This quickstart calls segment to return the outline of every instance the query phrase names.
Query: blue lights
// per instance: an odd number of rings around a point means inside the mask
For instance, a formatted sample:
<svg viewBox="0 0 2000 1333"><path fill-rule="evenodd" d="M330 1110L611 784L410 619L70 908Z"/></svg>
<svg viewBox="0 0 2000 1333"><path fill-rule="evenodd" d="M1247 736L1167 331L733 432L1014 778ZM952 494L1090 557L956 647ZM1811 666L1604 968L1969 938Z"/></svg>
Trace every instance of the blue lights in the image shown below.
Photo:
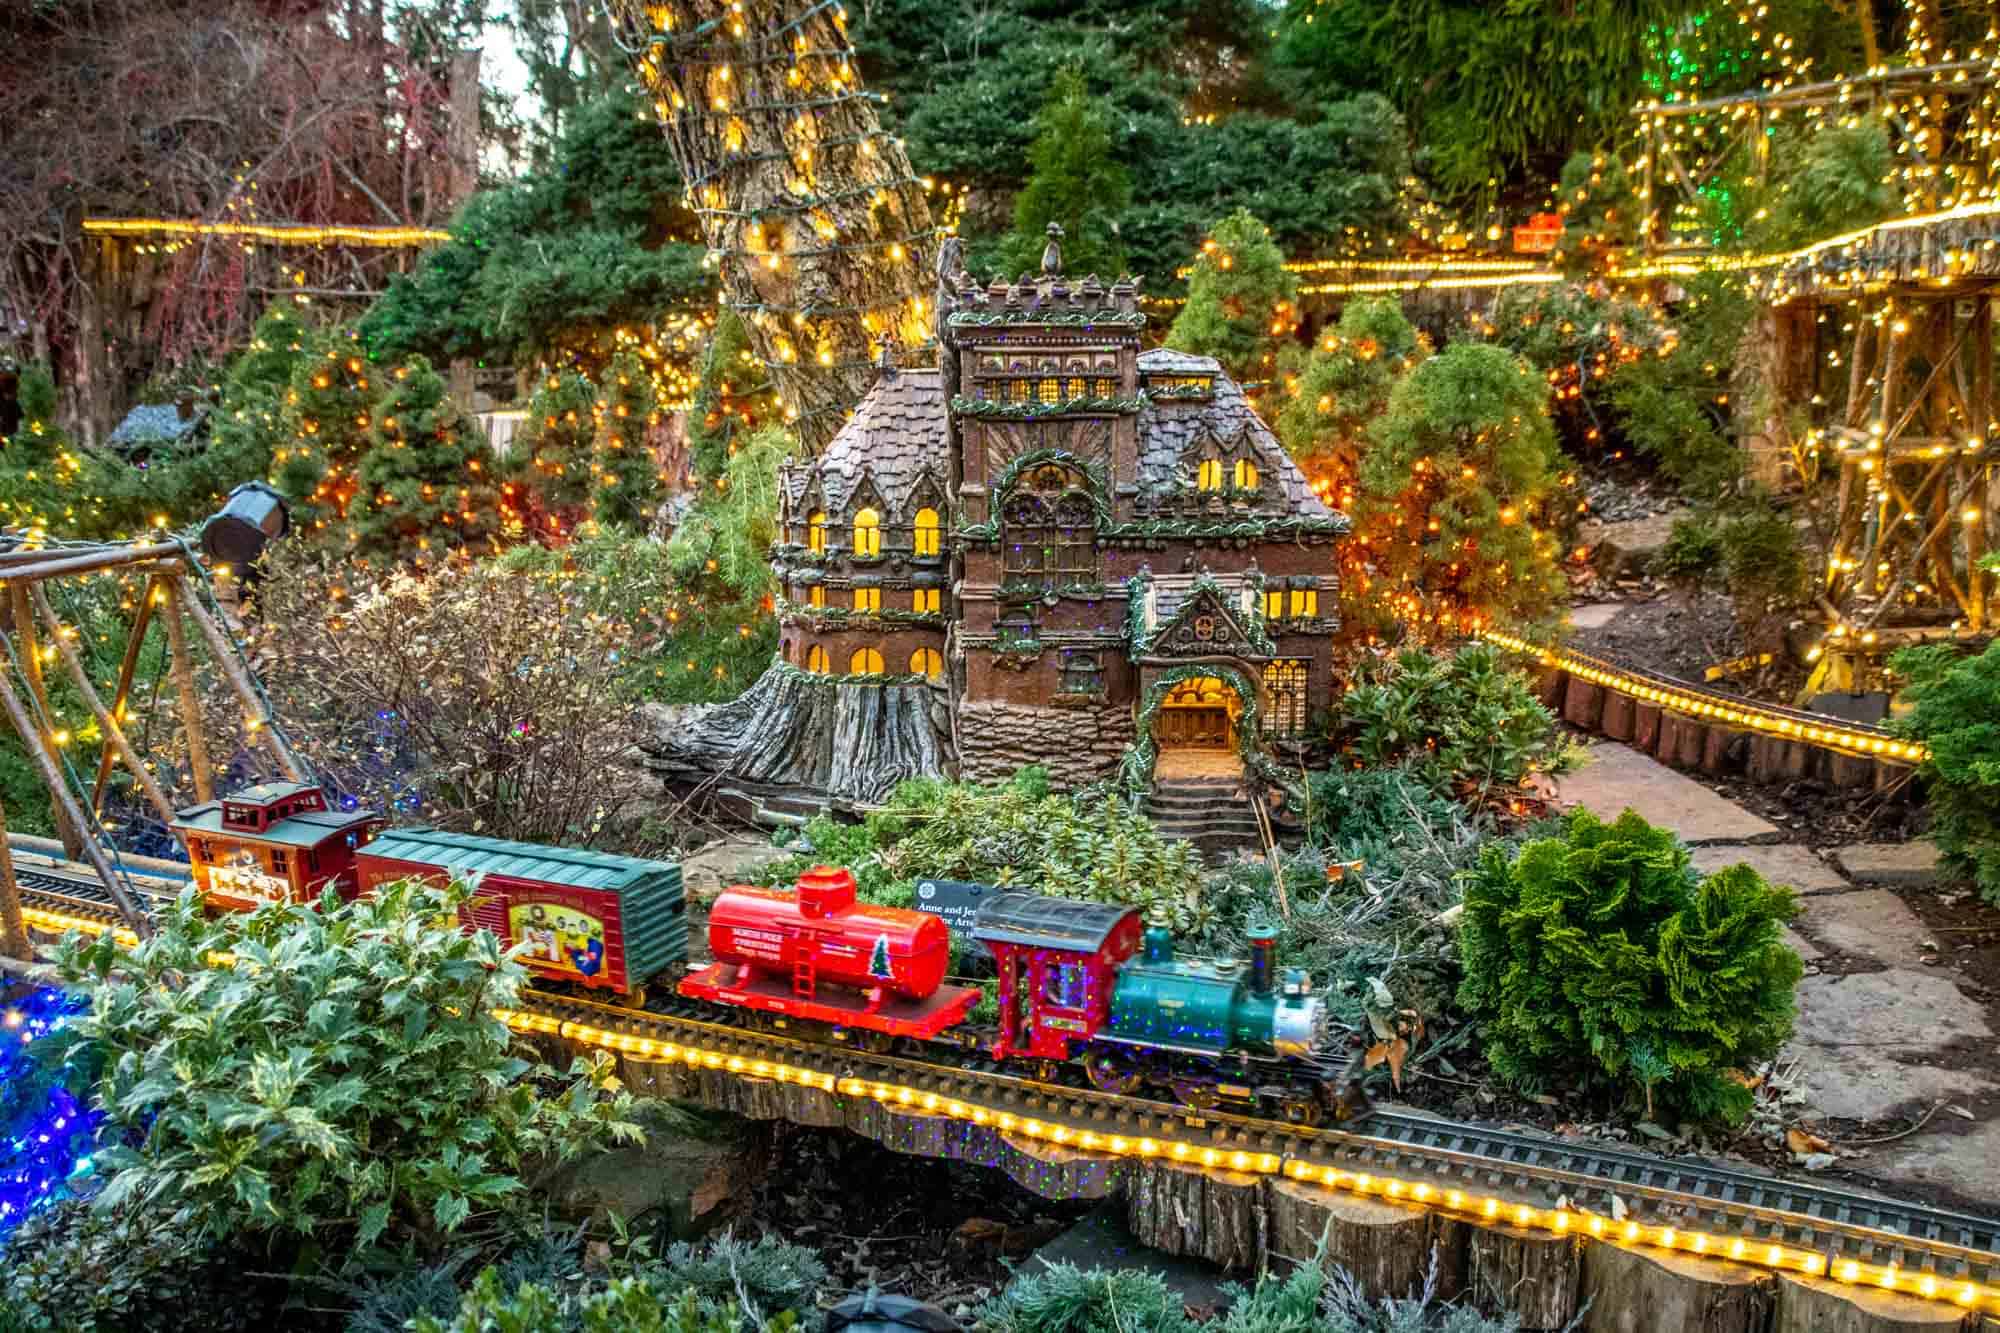
<svg viewBox="0 0 2000 1333"><path fill-rule="evenodd" d="M75 995L46 987L0 1005L0 1238L40 1205L63 1195L70 1181L90 1170L90 1150L100 1116L78 1101L32 1047L37 1041L62 1029L83 1003Z"/></svg>

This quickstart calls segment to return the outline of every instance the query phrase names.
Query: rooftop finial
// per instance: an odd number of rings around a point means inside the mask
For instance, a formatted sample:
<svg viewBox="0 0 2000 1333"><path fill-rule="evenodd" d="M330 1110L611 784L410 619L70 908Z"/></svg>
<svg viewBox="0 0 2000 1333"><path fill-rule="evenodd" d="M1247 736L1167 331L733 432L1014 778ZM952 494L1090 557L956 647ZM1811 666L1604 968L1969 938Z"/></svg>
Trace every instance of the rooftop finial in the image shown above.
<svg viewBox="0 0 2000 1333"><path fill-rule="evenodd" d="M1062 271L1062 259L1060 241L1064 234L1064 230L1058 222L1052 221L1047 224L1046 232L1049 238L1042 257L1042 271L1045 276L1059 276Z"/></svg>

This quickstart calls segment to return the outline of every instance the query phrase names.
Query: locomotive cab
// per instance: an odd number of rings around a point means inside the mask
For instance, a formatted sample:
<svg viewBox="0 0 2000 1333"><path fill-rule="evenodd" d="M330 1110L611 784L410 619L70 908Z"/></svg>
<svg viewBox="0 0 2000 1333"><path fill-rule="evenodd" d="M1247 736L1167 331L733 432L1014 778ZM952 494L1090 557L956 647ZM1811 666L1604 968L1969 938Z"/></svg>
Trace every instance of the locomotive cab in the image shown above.
<svg viewBox="0 0 2000 1333"><path fill-rule="evenodd" d="M272 902L312 902L330 887L347 899L359 892L354 863L355 852L374 838L387 821L373 811L338 812L329 810L324 793L313 785L288 782L260 784L179 812L171 826L189 854L192 877L210 906L227 910L251 910Z"/></svg>

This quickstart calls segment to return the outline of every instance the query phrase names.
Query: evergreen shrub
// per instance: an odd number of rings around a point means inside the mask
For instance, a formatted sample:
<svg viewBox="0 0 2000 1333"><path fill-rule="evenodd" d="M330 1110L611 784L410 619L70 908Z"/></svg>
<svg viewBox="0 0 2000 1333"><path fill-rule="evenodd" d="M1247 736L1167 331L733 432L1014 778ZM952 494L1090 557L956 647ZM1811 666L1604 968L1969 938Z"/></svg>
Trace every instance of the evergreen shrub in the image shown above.
<svg viewBox="0 0 2000 1333"><path fill-rule="evenodd" d="M1747 1085L1732 1076L1773 1057L1792 1033L1800 959L1783 941L1782 927L1797 911L1792 893L1741 864L1704 876L1692 869L1688 852L1670 830L1654 827L1629 810L1610 825L1579 809L1557 835L1534 840L1515 853L1489 846L1466 882L1460 1003L1480 1024L1487 1055L1497 1073L1527 1092L1568 1087L1641 1094L1649 1119L1661 1106L1698 1121L1741 1122L1752 1103Z"/></svg>
<svg viewBox="0 0 2000 1333"><path fill-rule="evenodd" d="M1399 765L1435 793L1481 801L1519 785L1536 772L1557 773L1572 765L1574 754L1551 713L1537 700L1523 672L1506 665L1497 651L1486 644L1472 644L1447 657L1417 648L1363 665L1353 688L1342 698L1336 726L1347 753L1368 767Z"/></svg>
<svg viewBox="0 0 2000 1333"><path fill-rule="evenodd" d="M1948 869L1971 878L1985 901L2000 906L2000 641L1974 656L1964 656L1948 644L1906 648L1890 657L1890 667L1908 680L1903 698L1912 705L1908 713L1891 724L1901 735L1924 742L1931 752L1922 767L1931 819L1929 833Z"/></svg>

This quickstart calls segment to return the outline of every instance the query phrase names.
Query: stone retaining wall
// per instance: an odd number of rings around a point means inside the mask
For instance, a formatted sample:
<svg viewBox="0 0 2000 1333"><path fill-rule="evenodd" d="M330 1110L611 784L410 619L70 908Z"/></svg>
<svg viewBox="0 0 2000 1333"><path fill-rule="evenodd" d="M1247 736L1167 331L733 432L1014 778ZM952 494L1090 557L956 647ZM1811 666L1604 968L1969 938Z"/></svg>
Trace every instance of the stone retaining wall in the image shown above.
<svg viewBox="0 0 2000 1333"><path fill-rule="evenodd" d="M999 703L963 703L959 708L958 736L961 776L968 780L989 781L1004 778L1026 764L1046 765L1057 787L1081 786L1111 778L1136 733L1129 709L1118 707L1049 708Z"/></svg>

